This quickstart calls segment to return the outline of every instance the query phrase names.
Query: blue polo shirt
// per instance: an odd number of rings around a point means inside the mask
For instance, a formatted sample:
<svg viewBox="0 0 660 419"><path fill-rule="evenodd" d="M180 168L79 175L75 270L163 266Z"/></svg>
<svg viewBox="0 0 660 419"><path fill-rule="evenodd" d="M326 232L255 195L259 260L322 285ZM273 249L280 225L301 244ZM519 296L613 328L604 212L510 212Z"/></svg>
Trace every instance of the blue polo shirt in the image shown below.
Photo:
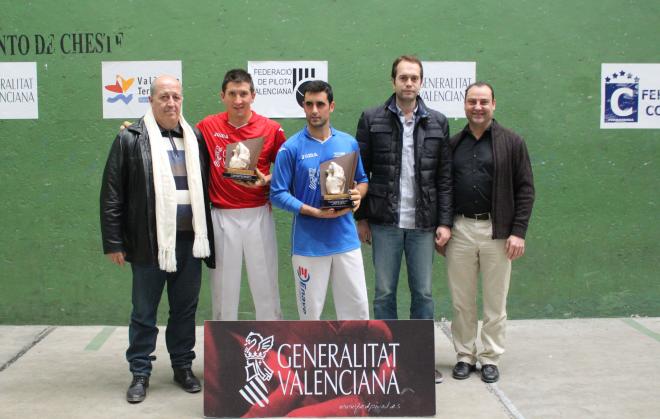
<svg viewBox="0 0 660 419"><path fill-rule="evenodd" d="M356 151L358 159L354 180L358 183L366 183L368 179L359 156L359 147L356 140L351 135L331 128L331 136L323 142L310 136L306 127L292 136L281 147L277 155L271 183L271 201L275 206L293 213L292 240L291 248L293 254L304 256L324 256L346 252L359 248L360 244L352 214L349 213L337 218L325 219L301 215L300 210L303 203L319 209L321 202L320 163Z"/></svg>

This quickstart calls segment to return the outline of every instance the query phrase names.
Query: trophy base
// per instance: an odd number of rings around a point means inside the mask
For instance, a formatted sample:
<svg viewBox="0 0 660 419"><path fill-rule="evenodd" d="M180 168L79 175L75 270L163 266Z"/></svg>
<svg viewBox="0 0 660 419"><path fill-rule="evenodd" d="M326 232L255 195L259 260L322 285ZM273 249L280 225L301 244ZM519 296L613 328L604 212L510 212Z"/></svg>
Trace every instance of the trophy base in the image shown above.
<svg viewBox="0 0 660 419"><path fill-rule="evenodd" d="M321 208L332 208L336 209L351 208L353 207L353 202L351 199L349 194L338 194L336 195L323 195L321 204Z"/></svg>
<svg viewBox="0 0 660 419"><path fill-rule="evenodd" d="M226 168L224 174L223 172L223 177L231 179L236 181L251 182L255 182L259 179L254 170L240 169L236 169Z"/></svg>

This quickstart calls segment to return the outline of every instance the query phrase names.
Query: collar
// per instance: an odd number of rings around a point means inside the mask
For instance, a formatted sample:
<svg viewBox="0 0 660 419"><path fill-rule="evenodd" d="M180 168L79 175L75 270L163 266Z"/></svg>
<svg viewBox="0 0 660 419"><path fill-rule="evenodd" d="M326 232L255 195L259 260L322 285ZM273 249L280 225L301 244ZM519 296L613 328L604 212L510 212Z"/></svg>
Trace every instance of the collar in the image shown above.
<svg viewBox="0 0 660 419"><path fill-rule="evenodd" d="M336 134L336 130L331 126L330 127L330 135L327 139L323 140L323 141L314 137L309 133L308 127L306 124L303 130L303 135L304 133L305 137L313 141L319 142L320 143L324 143L331 139Z"/></svg>
<svg viewBox="0 0 660 419"><path fill-rule="evenodd" d="M166 129L165 129L159 125L158 126L163 136L166 137L171 135L173 137L183 138L183 130L179 122L175 128L170 130Z"/></svg>
<svg viewBox="0 0 660 419"><path fill-rule="evenodd" d="M486 133L490 133L492 138L492 132L493 120L491 120L491 122L488 126L484 131L484 135ZM471 130L468 123L468 125L466 125L467 133L471 134L474 138L474 135Z"/></svg>
<svg viewBox="0 0 660 419"><path fill-rule="evenodd" d="M240 129L249 125L253 123L259 116L252 108L251 112L252 114L248 121L243 125L239 126L235 126L229 122L228 113L226 111L219 114L218 114L220 119L224 121L228 125L235 129Z"/></svg>
<svg viewBox="0 0 660 419"><path fill-rule="evenodd" d="M400 118L404 117L405 119L405 116L403 112L400 107L396 104L396 100L395 103L395 104L397 112L396 112L399 117ZM417 117L418 113L419 107L420 106L416 105L413 111L413 120Z"/></svg>
<svg viewBox="0 0 660 419"><path fill-rule="evenodd" d="M415 114L416 118L428 118L429 113L425 104L420 96L417 96L416 103L416 112ZM398 108L396 104L396 99L395 94L392 94L385 103L385 108L394 114L398 116Z"/></svg>
<svg viewBox="0 0 660 419"><path fill-rule="evenodd" d="M497 122L495 118L493 118L491 122L487 128L484 132L490 132L491 134L491 139L494 139L494 137L498 128L497 128L499 124ZM462 131L461 132L460 138L461 138L465 137L469 132L471 135L470 127L469 129L469 124L466 124Z"/></svg>

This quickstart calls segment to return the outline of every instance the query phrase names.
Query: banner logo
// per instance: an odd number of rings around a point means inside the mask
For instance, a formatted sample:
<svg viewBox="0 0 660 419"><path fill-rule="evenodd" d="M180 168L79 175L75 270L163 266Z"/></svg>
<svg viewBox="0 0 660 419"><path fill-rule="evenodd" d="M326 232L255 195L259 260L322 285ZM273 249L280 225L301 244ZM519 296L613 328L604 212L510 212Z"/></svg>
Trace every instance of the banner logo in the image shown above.
<svg viewBox="0 0 660 419"><path fill-rule="evenodd" d="M305 116L302 108L298 105L302 100L301 89L305 83L314 80L328 80L328 61L248 61L248 71L252 76L255 87L256 96L252 108L258 113L271 118L301 118Z"/></svg>
<svg viewBox="0 0 660 419"><path fill-rule="evenodd" d="M464 104L465 88L476 80L476 62L453 62L423 61L424 75L419 95L428 107L443 113L445 116L455 118L465 118Z"/></svg>
<svg viewBox="0 0 660 419"><path fill-rule="evenodd" d="M136 78L131 78L125 79L120 75L116 75L115 80L115 84L109 85L105 85L104 88L109 91L118 94L107 98L107 102L112 103L116 102L120 100L127 104L133 99L133 94L126 95L127 91L132 85L135 79Z"/></svg>
<svg viewBox="0 0 660 419"><path fill-rule="evenodd" d="M267 321L243 321L206 321L204 328L204 416L227 418L302 417L435 416L436 387L433 383L434 351L433 320L427 320ZM299 283L311 284L311 269L296 262L293 267L297 293Z"/></svg>
<svg viewBox="0 0 660 419"><path fill-rule="evenodd" d="M122 118L138 118L143 116L149 107L150 87L157 77L165 74L173 76L182 82L181 61L102 61L101 66L101 95L103 115L103 119Z"/></svg>
<svg viewBox="0 0 660 419"><path fill-rule="evenodd" d="M605 98L604 121L607 123L623 123L638 122L638 117L639 77L633 75L632 73L621 70L605 77L604 81L605 85Z"/></svg>
<svg viewBox="0 0 660 419"><path fill-rule="evenodd" d="M270 380L273 376L273 372L264 361L266 356L273 346L274 340L272 335L264 339L260 333L250 332L245 340L244 351L246 362L245 370L246 374L246 384L239 390L239 394L249 403L252 405L256 404L261 407L269 404L268 391L265 382Z"/></svg>
<svg viewBox="0 0 660 419"><path fill-rule="evenodd" d="M316 79L316 69L312 67L308 67L304 68L292 68L291 72L292 74L292 85L296 87L296 91L299 86L298 84L307 80L312 80Z"/></svg>
<svg viewBox="0 0 660 419"><path fill-rule="evenodd" d="M9 119L38 119L38 96L37 67L36 62L4 62L0 64L0 120Z"/></svg>
<svg viewBox="0 0 660 419"><path fill-rule="evenodd" d="M599 117L601 129L660 129L660 63L602 63L599 87L601 92Z"/></svg>

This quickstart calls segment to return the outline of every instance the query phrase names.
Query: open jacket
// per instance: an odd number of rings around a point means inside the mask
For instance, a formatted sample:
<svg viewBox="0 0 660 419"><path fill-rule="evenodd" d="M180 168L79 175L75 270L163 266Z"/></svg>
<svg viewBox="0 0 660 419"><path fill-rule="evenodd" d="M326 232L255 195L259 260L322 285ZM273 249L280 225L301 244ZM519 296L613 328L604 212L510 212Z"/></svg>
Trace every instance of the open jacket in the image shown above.
<svg viewBox="0 0 660 419"><path fill-rule="evenodd" d="M150 147L147 129L142 118L136 123L121 131L112 144L103 175L100 197L100 216L103 247L104 253L126 252L126 261L147 264L158 264L158 256L153 173ZM204 262L212 269L215 265L213 230L211 222L208 190L209 170L209 156L201 133L195 128L195 133L199 147L200 164L202 176L206 215L207 233L211 254Z"/></svg>
<svg viewBox="0 0 660 419"><path fill-rule="evenodd" d="M403 128L397 112L395 95L392 95L384 104L363 112L358 123L356 138L359 144L362 161L369 178L369 191L355 215L356 220L367 219L372 223L397 226L399 222L400 186L403 134ZM441 113L427 108L421 98L417 97L417 114L414 127L414 149L416 197L415 229L433 229L440 225L453 226L453 199L451 153L448 142L449 129L446 117Z"/></svg>
<svg viewBox="0 0 660 419"><path fill-rule="evenodd" d="M530 160L524 140L514 132L502 126L493 119L491 127L493 160L494 173L493 174L491 211L493 230L492 239L507 239L511 234L524 239L525 237L535 197L532 172ZM458 144L470 131L467 125L463 130L450 139L450 145L453 152Z"/></svg>

